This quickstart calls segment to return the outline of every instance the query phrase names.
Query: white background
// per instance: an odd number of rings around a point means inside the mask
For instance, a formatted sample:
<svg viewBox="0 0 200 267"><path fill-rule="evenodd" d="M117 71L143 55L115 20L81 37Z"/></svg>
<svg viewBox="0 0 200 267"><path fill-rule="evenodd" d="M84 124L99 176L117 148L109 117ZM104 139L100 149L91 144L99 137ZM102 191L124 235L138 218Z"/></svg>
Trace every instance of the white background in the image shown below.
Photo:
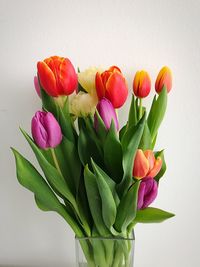
<svg viewBox="0 0 200 267"><path fill-rule="evenodd" d="M164 65L170 66L173 72L173 88L169 96L168 111L160 131L157 149L165 148L168 167L167 172L161 183L159 195L153 206L168 210L177 214L175 218L159 225L137 225L136 230L136 252L135 267L200 267L199 241L200 211L200 175L199 168L200 110L199 106L200 92L200 21L200 0L163 0L89 1L64 0L56 1L16 0L0 1L0 130L0 266L53 267L70 267L75 266L74 241L74 235L64 220L53 213L44 213L37 208L34 202L33 195L19 185L16 178L14 160L9 147L14 146L30 159L35 159L18 129L19 124L29 132L30 128L30 121L35 111L40 108L40 101L33 88L33 77L36 72L36 62L52 55L68 56L76 67L85 68L89 66L103 66L107 67L114 64L121 68L131 85L133 76L136 70L143 68L150 72L153 82L160 68ZM120 112L121 122L126 120L127 112L127 107ZM149 105L152 95L146 101Z"/></svg>

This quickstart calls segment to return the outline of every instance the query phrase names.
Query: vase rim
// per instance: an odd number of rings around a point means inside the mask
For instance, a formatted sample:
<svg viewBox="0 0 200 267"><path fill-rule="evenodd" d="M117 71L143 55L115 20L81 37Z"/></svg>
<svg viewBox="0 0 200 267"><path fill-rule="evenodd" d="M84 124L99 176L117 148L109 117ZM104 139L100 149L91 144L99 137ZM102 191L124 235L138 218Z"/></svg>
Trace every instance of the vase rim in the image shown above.
<svg viewBox="0 0 200 267"><path fill-rule="evenodd" d="M131 236L131 233L129 237L117 236L107 236L109 237L101 236L85 236L81 237L75 236L75 239L78 240L89 240L93 239L94 241L94 239L107 240L127 240L134 241L135 239L135 235L133 230L132 234Z"/></svg>

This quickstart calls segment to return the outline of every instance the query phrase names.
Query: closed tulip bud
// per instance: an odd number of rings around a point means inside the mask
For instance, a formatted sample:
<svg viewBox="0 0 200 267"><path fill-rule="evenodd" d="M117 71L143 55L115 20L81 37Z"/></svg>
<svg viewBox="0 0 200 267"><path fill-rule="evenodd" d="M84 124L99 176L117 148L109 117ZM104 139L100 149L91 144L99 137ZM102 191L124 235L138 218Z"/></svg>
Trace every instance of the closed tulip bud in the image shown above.
<svg viewBox="0 0 200 267"><path fill-rule="evenodd" d="M172 73L170 69L166 66L162 68L159 73L156 80L155 87L156 92L159 93L160 93L165 85L166 88L168 93L169 93L172 87Z"/></svg>
<svg viewBox="0 0 200 267"><path fill-rule="evenodd" d="M161 169L162 165L162 159L159 157L155 158L153 151L149 150L144 151L144 152L140 149L138 149L135 157L133 169L133 177L137 179L141 179L148 176L153 178L154 177L158 174Z"/></svg>
<svg viewBox="0 0 200 267"><path fill-rule="evenodd" d="M149 76L147 72L143 70L141 71L137 71L134 78L133 85L133 90L135 95L139 98L144 98L148 96L150 92L151 88L151 81Z"/></svg>
<svg viewBox="0 0 200 267"><path fill-rule="evenodd" d="M157 183L154 179L150 177L146 177L141 181L138 193L138 202L137 207L138 209L142 209L146 208L154 201L157 196L158 192L158 187Z"/></svg>
<svg viewBox="0 0 200 267"><path fill-rule="evenodd" d="M41 97L40 86L38 81L38 77L36 76L34 76L34 86L37 93L39 97Z"/></svg>
<svg viewBox="0 0 200 267"><path fill-rule="evenodd" d="M103 121L107 129L109 129L111 125L112 119L113 121L116 129L119 130L119 125L116 113L114 108L112 104L108 99L104 98L100 100L96 107L99 113L99 114ZM94 122L94 126L96 130L97 132L98 130L98 121L97 116L95 113Z"/></svg>
<svg viewBox="0 0 200 267"><path fill-rule="evenodd" d="M60 144L62 140L62 136L61 129L59 124L51 112L45 112L37 111L32 119L32 135L35 142L41 149L53 148Z"/></svg>
<svg viewBox="0 0 200 267"><path fill-rule="evenodd" d="M39 75L40 83L42 87L46 92L49 96L55 97L72 94L77 88L78 82L77 75L73 66L69 59L63 57L53 56L37 63L38 75Z"/></svg>
<svg viewBox="0 0 200 267"><path fill-rule="evenodd" d="M115 66L111 66L108 70L101 73L97 72L95 81L96 85L97 94L100 101L103 97L107 98L111 102L114 108L120 108L125 102L127 98L128 94L128 89L126 81L122 74L120 69Z"/></svg>

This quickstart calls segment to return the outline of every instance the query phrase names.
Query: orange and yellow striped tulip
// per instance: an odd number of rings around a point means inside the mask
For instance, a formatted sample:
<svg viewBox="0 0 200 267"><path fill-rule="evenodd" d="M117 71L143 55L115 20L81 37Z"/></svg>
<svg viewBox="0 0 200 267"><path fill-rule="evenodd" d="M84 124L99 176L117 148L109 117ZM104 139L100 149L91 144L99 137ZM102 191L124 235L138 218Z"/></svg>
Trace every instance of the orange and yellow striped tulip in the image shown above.
<svg viewBox="0 0 200 267"><path fill-rule="evenodd" d="M160 93L162 90L164 85L166 88L168 93L169 93L172 87L172 73L169 67L165 66L160 70L160 71L157 77L155 84L155 89L157 93Z"/></svg>
<svg viewBox="0 0 200 267"><path fill-rule="evenodd" d="M133 90L135 95L139 98L144 98L148 96L150 92L151 88L151 81L149 75L146 71L142 70L143 71L137 71L134 78L133 85Z"/></svg>
<svg viewBox="0 0 200 267"><path fill-rule="evenodd" d="M135 157L133 169L133 177L137 179L141 179L145 177L150 177L154 178L159 172L161 170L162 164L162 159L159 157L155 158L153 151L151 150L142 151L141 149L138 149Z"/></svg>

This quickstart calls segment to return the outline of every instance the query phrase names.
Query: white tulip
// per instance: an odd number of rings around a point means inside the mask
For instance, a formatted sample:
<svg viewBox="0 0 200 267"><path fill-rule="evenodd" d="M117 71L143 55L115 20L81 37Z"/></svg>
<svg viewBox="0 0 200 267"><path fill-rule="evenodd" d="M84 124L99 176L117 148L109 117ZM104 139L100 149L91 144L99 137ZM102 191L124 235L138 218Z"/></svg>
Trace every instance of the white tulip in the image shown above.
<svg viewBox="0 0 200 267"><path fill-rule="evenodd" d="M86 91L91 94L94 90L96 93L95 81L95 77L97 72L102 73L103 71L103 69L95 67L91 67L82 72L78 73L78 80L80 84L84 89Z"/></svg>
<svg viewBox="0 0 200 267"><path fill-rule="evenodd" d="M92 94L87 93L83 92L79 92L79 93L71 97L70 102L70 113L77 117L84 117L90 114L94 114L96 106L98 102L98 99L96 95L96 92Z"/></svg>

